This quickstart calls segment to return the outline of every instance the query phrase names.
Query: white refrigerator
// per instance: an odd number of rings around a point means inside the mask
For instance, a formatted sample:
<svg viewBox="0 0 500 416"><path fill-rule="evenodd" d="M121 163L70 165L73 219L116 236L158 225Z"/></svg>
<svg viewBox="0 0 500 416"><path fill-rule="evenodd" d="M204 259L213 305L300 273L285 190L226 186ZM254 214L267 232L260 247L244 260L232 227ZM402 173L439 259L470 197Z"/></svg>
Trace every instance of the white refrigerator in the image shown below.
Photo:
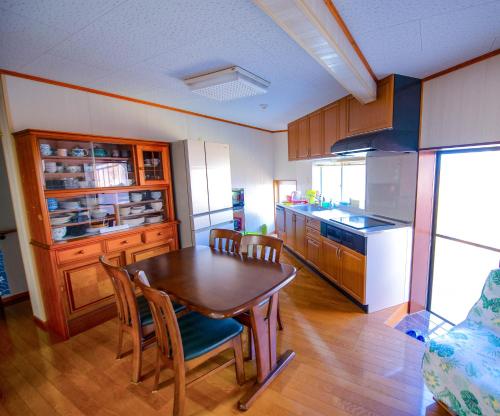
<svg viewBox="0 0 500 416"><path fill-rule="evenodd" d="M232 192L229 145L203 141L185 140L172 143L172 164L176 213L180 222L180 239L181 247L187 247L195 245L208 245L210 229L215 228L234 229L232 199Z"/></svg>

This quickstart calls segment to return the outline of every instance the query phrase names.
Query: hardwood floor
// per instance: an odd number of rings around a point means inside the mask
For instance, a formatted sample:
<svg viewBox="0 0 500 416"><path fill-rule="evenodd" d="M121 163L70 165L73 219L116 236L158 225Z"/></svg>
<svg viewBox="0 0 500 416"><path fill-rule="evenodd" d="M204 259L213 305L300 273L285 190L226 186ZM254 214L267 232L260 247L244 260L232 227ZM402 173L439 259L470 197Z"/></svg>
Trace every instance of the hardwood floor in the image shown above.
<svg viewBox="0 0 500 416"><path fill-rule="evenodd" d="M384 324L392 310L366 315L342 295L285 252L282 261L292 263L300 268L297 278L281 295L280 302L285 331L279 333L279 350L292 347L298 355L246 414L264 416L302 415L306 416L339 415L446 415L445 411L434 403L420 376L420 365L423 348L422 344ZM112 320L63 342L58 342L34 325L29 304L25 302L5 308L6 320L0 319L0 415L86 415L99 416L122 415L169 415L172 411L173 386L170 382L171 371L162 371L163 388L157 393L151 393L154 349L145 351L144 373L149 373L143 382L135 385L130 382L131 355L115 361L117 322ZM233 415L242 414L236 408L237 402L251 383L238 387L232 366L190 387L187 392L187 415ZM256 374L251 362L246 362L247 379ZM200 374L216 365L212 361L195 374Z"/></svg>

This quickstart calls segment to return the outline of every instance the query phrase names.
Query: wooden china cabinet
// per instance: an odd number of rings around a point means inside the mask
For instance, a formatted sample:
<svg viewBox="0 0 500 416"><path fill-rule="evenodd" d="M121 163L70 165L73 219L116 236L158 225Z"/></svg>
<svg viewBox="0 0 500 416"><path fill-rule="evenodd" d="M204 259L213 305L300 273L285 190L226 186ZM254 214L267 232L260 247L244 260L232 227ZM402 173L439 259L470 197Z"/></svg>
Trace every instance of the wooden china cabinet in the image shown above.
<svg viewBox="0 0 500 416"><path fill-rule="evenodd" d="M25 130L14 134L15 138L25 200L31 233L31 241L36 259L47 319L46 325L49 330L66 338L92 327L116 315L112 284L99 261L99 256L104 255L116 264L125 265L178 249L177 222L175 218L171 178L169 144L139 140L35 130Z"/></svg>

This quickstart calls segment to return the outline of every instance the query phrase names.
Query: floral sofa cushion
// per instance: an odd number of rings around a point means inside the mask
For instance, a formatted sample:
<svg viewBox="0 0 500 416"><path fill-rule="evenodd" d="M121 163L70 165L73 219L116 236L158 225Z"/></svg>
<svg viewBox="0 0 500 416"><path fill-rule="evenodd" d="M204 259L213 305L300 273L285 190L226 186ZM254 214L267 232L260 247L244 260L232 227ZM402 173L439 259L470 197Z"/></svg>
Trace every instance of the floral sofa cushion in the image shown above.
<svg viewBox="0 0 500 416"><path fill-rule="evenodd" d="M422 370L426 385L436 398L444 403L458 415L500 415L500 268L491 272L486 282L479 300L470 311L466 320L452 329L446 334L431 341L427 344L423 359Z"/></svg>

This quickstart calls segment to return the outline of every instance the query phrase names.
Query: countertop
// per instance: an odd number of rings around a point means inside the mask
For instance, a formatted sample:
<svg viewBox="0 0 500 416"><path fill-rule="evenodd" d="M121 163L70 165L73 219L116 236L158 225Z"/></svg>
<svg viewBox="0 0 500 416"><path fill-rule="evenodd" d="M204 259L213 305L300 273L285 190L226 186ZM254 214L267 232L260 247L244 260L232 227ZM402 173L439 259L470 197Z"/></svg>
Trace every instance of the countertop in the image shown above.
<svg viewBox="0 0 500 416"><path fill-rule="evenodd" d="M361 211L353 212L336 208L332 209L324 209L309 205L300 205L292 206L279 203L276 205L281 207L314 219L336 226L336 227L358 235L367 236L373 234L390 231L396 229L411 227L412 224L395 220ZM353 216L362 215L392 223L394 225L381 226L365 229L357 229L329 219L340 214L346 216Z"/></svg>

